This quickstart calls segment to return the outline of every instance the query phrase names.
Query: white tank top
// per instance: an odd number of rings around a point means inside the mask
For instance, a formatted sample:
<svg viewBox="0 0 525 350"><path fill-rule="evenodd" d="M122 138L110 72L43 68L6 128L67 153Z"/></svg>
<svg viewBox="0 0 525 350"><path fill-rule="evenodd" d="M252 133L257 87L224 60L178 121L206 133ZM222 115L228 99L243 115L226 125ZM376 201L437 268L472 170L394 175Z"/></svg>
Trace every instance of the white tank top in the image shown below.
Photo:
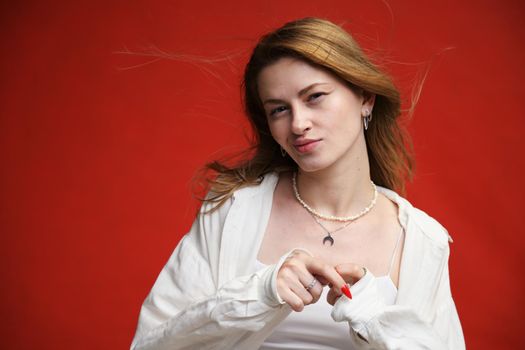
<svg viewBox="0 0 525 350"><path fill-rule="evenodd" d="M258 350L283 349L303 349L320 350L349 349L350 340L349 327L347 322L334 322L331 316L333 306L326 301L326 295L329 289L325 287L318 302L307 306L300 312L296 312L292 311L274 330L261 346ZM386 305L394 305L397 294L397 289L390 277L391 272L395 258L397 249L403 230L401 230L395 247L392 256L388 274L384 276L376 277L379 294L381 295ZM256 259L256 265L257 269L267 266Z"/></svg>

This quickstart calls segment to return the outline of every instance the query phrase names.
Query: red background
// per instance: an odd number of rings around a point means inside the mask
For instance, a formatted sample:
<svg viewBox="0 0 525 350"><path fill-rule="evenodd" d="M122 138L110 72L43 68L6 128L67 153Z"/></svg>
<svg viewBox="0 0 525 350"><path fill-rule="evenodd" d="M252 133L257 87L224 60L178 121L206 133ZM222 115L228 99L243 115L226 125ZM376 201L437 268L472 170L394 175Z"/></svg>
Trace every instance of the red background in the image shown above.
<svg viewBox="0 0 525 350"><path fill-rule="evenodd" d="M1 175L0 245L1 303L0 347L4 349L113 349L129 347L135 329L139 307L178 240L188 230L197 205L190 195L190 180L196 169L217 154L244 145L244 122L239 101L239 84L246 57L258 37L288 20L309 15L324 17L345 25L362 45L383 57L407 100L415 75L431 67L410 130L414 138L418 165L415 181L409 185L408 199L440 221L452 234L451 283L469 349L516 349L525 346L524 331L523 219L524 123L524 7L521 1L302 1L230 1L62 1L4 2L1 9L0 137ZM185 59L151 61L152 57L117 53L121 51L146 52L153 47L172 53L212 58L230 56L229 60L211 64Z"/></svg>

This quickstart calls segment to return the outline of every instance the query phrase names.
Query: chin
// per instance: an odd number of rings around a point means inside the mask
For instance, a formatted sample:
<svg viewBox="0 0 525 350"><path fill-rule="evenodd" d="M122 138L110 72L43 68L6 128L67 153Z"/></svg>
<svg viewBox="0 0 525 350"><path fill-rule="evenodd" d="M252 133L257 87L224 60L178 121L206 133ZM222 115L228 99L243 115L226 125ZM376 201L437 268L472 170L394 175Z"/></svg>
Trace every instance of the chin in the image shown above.
<svg viewBox="0 0 525 350"><path fill-rule="evenodd" d="M309 173L313 173L337 167L341 163L347 163L347 160L341 157L341 155L333 152L330 157L321 157L320 155L316 155L316 157L298 157L294 160L298 167L302 172Z"/></svg>
<svg viewBox="0 0 525 350"><path fill-rule="evenodd" d="M297 164L299 169L303 172L311 173L325 169L330 166L331 163L319 162L297 162L296 160L296 164Z"/></svg>

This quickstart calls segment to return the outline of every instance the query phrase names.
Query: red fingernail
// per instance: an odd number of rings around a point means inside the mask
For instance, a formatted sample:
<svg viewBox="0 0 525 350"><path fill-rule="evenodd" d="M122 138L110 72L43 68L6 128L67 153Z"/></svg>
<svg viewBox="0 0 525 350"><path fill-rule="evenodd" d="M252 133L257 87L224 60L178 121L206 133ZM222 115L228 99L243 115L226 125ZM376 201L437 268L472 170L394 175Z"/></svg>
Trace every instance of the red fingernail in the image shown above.
<svg viewBox="0 0 525 350"><path fill-rule="evenodd" d="M346 295L349 299L352 299L352 297L349 287L345 284L341 289L342 293Z"/></svg>

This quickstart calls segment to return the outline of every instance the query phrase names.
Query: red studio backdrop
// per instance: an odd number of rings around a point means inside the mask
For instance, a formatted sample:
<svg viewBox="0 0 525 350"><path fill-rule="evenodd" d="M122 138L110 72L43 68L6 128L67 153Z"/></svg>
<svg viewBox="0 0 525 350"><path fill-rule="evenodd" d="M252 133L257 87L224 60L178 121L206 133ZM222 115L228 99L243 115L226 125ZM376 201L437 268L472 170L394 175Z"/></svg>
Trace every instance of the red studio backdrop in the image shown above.
<svg viewBox="0 0 525 350"><path fill-rule="evenodd" d="M455 239L451 247L451 283L469 349L524 349L524 257L523 203L524 141L523 103L525 96L524 4L520 1L379 1L328 0L324 1L134 1L46 1L4 2L0 5L1 27L0 123L1 189L1 306L0 349L128 349L135 329L140 305L181 236L190 228L198 203L191 195L191 178L206 161L246 146L247 126L240 103L240 82L247 55L260 35L292 19L308 16L324 17L343 25L393 75L408 107L413 83L427 71L425 83L409 129L414 139L417 164L415 180L408 185L408 200L440 221ZM158 58L163 53L171 59Z"/></svg>

